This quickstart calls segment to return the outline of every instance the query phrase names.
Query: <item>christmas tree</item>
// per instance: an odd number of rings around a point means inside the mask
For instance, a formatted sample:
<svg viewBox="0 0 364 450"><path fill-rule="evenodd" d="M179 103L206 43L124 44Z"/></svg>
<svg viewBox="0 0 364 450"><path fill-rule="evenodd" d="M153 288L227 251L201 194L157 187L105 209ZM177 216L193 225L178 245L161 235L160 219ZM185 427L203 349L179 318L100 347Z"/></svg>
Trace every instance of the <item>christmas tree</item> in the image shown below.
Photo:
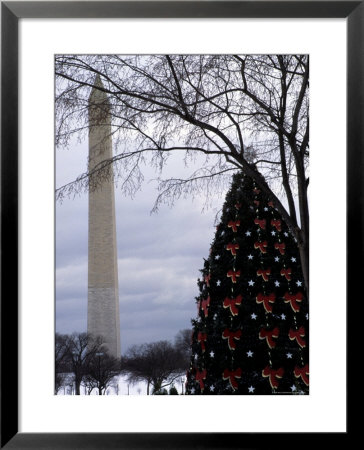
<svg viewBox="0 0 364 450"><path fill-rule="evenodd" d="M193 328L191 364L187 374L186 394L308 394L308 304L296 241L270 199L266 197L250 178L241 174L235 174L222 211L221 221L217 228L208 259L203 262L202 278L198 280L199 294L197 298L198 318L192 321Z"/></svg>

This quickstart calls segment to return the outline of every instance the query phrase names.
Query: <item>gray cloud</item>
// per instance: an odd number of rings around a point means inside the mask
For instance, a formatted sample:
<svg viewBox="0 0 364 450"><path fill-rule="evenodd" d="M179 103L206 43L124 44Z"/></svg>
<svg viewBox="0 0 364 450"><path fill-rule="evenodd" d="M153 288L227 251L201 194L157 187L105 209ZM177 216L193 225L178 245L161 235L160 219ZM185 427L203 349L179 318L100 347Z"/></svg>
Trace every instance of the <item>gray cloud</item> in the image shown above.
<svg viewBox="0 0 364 450"><path fill-rule="evenodd" d="M203 267L203 258L208 256L209 248L215 233L214 222L215 213L212 209L203 214L201 212L203 200L198 198L193 202L189 199L179 199L173 208L162 207L158 214L149 215L157 194L150 183L145 182L142 190L132 199L125 197L116 188L116 215L121 333L122 352L125 352L129 346L164 339L172 340L179 330L191 327L190 320L196 316L195 298L198 294L197 279L200 275L199 269ZM88 196L84 194L74 199L67 199L61 204L56 204L56 328L58 332L67 333L75 331L86 331L87 305L87 268ZM57 187L73 179L82 172L86 156L84 144L73 151L57 153ZM169 169L178 177L186 173L184 167L178 162L169 164ZM147 169L147 180L154 175ZM216 200L217 205L222 205L222 198Z"/></svg>

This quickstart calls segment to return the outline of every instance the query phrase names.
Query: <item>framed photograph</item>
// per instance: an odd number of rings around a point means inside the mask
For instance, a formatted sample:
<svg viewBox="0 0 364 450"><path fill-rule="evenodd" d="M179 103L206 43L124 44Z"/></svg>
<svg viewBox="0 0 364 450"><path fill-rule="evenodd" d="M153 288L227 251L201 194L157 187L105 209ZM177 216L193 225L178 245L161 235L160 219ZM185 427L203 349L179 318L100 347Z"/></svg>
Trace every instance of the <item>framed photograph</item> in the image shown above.
<svg viewBox="0 0 364 450"><path fill-rule="evenodd" d="M1 378L1 448L242 448L290 446L298 439L303 443L332 439L346 446L352 436L348 407L349 383L348 299L358 293L362 264L356 262L362 253L363 45L364 7L362 1L268 1L165 1L67 2L1 2ZM97 247L101 227L107 237L115 233L115 212L104 209L108 201L98 196L98 186L113 186L94 149L109 153L118 138L105 117L114 114L113 123L126 131L116 145L124 148L121 156L145 151L147 139L159 153L177 127L184 150L210 143L225 156L231 138L229 128L217 127L223 145L212 138L217 113L227 113L227 103L238 119L226 115L237 130L243 121L251 132L235 137L245 155L241 164L249 177L235 180L227 195L220 222L207 241L211 243L210 256L201 254L200 292L188 291L194 310L197 296L197 320L193 320L192 361L186 376L178 378L176 393L212 395L150 396L120 391L120 384L100 379L105 364L115 365L120 353L120 325L113 329L115 316L122 318L122 357L128 345L144 342L142 331L150 330L151 341L169 337L152 331L173 320L177 332L182 326L168 312L170 298L180 289L174 278L194 277L179 269L177 264L192 265L178 259L175 245L158 258L170 258L169 269L158 265L155 246L175 239L166 234L171 227L179 231L183 248L195 232L177 228L188 210L187 222L196 223L189 205L175 206L174 216L162 213L154 226L162 232L155 243L143 232L140 216L131 216L143 205L125 201L119 233L126 237L131 229L142 243L139 250L134 239L123 247L131 256L123 261L126 279L142 271L143 289L130 298L125 317L108 313L118 298L117 278L110 284L107 274L114 273L115 241ZM253 176L264 165L264 174L274 174L275 159L258 148L266 127L277 130L277 162L292 143L294 132L308 159L308 141L313 149L304 177L310 206L310 246L306 253L294 253L304 240L291 222L278 198L267 195L265 182ZM169 122L164 115L165 102L153 101L162 111L152 128L146 123L151 109L138 87L154 82L154 97L166 99L170 80L182 89L177 77L185 72L191 106L177 101L182 109L176 116L188 125ZM81 314L68 302L76 295L84 307L88 303L88 336L99 335L100 340L88 357L88 373L77 381L75 369L69 370L77 355L69 333L86 327ZM288 94L287 123L276 121L267 103L274 97L276 72L287 75L289 87L304 80L310 95ZM252 244L260 265L251 265L249 275L239 271L239 249L247 244L234 235L250 214L258 236ZM242 92L259 106L259 118L246 103L240 108L240 91L226 88L223 104L205 94L224 86L226 72L232 86L234 77L243 82ZM75 139L71 152L58 156L55 144L70 139L85 126L91 153ZM159 308L142 310L157 272L165 277L164 290L157 292ZM122 86L134 102L124 110L113 107L112 86ZM273 261L283 264L276 290L271 292L268 283ZM248 362L268 348L269 364L250 371ZM67 352L54 375L54 347L65 348L63 339L67 339ZM191 134L193 141L182 141L203 114L214 119ZM272 352L279 336L286 361L282 367ZM261 74L270 78L269 86L249 91L249 79L259 86ZM80 226L78 212L88 209L86 191L90 192L88 224ZM84 165L87 179L97 185L67 183L81 174ZM299 170L288 157L289 168L280 169L299 181ZM259 335L252 348L245 347L241 333ZM120 366L130 375L133 353L128 351ZM174 171L162 186L167 192L179 182ZM76 125L67 108L74 101L80 105ZM310 273L310 325L304 290ZM200 70L200 86L207 71L214 71L206 87L198 87L197 66ZM148 379L148 394L168 392ZM80 257L81 240L86 242L88 225L88 257ZM254 309L249 309L237 293L254 298ZM59 201L75 197L72 207L59 207ZM258 310L267 324L262 328L255 322ZM294 113L296 102L304 106L299 120ZM247 359L243 374L234 360ZM301 261L298 274L287 263ZM241 324L242 310L253 320ZM74 372L74 379L65 382L64 372ZM271 259L266 259L267 247L275 249ZM231 170L220 161L218 167L221 172ZM150 260L141 252L150 245ZM199 227L206 229L209 219L204 218ZM307 221L302 209L298 224ZM104 328L99 328L100 316L105 317ZM108 227L106 232L103 220L109 214ZM305 347L310 329L310 348ZM172 169L183 163L171 161ZM67 248L62 247L68 234Z"/></svg>

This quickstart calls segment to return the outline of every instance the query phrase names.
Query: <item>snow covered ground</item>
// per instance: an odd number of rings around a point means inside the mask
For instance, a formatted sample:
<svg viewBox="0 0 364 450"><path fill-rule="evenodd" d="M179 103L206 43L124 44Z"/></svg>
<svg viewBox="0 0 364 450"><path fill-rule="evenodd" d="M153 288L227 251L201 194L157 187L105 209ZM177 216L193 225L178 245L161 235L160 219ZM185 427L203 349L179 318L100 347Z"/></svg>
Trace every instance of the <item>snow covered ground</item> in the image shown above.
<svg viewBox="0 0 364 450"><path fill-rule="evenodd" d="M125 376L117 376L108 388L105 395L147 395L147 383L141 382L134 384L128 383ZM70 375L69 381L66 386L62 386L57 395L74 395L75 391L72 381L72 377ZM174 386L177 390L180 395L182 392L182 383L183 385L183 394L185 391L185 377L181 377L176 379ZM81 384L81 395L87 395L86 388ZM90 395L98 395L95 389ZM168 386L167 388L168 392L171 386ZM150 394L152 390L150 387Z"/></svg>

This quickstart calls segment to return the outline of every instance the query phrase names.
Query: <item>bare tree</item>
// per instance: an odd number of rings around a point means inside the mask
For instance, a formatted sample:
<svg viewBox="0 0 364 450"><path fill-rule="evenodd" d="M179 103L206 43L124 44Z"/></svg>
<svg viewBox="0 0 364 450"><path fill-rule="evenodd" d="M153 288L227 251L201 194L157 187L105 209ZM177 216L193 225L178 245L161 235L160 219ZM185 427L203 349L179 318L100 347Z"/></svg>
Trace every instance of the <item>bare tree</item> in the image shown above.
<svg viewBox="0 0 364 450"><path fill-rule="evenodd" d="M174 347L167 341L160 341L131 347L126 354L121 360L121 372L128 375L128 381L133 383L143 381L147 382L147 396L150 392L150 386L153 386L153 392L158 392L169 385L183 373L187 370L186 360L183 353Z"/></svg>
<svg viewBox="0 0 364 450"><path fill-rule="evenodd" d="M205 155L201 167L186 179L159 179L159 193L154 207L156 211L162 202L172 203L182 195L193 195L204 190L209 195L229 181L231 172L242 170L256 182L274 204L287 223L298 244L306 287L308 292L309 237L308 178L309 135L308 103L309 75L308 57L304 55L162 55L148 56L90 55L84 56L62 55L56 57L57 90L56 95L56 141L58 146L68 145L73 134L81 138L87 135L88 123L88 96L97 73L103 81L103 87L98 87L107 93L111 107L113 136L117 153L110 161L105 161L92 172L104 177L112 163L125 193L134 193L143 178L141 168L149 154L151 163L161 172L170 154L174 152L183 152L186 164L198 154ZM89 175L86 171L71 183L56 190L58 199L88 189Z"/></svg>
<svg viewBox="0 0 364 450"><path fill-rule="evenodd" d="M179 331L175 337L175 343L174 341L175 348L179 350L183 353L186 354L187 359L190 359L192 340L192 329L184 329Z"/></svg>
<svg viewBox="0 0 364 450"><path fill-rule="evenodd" d="M115 378L120 372L120 360L111 356L105 352L100 352L95 353L90 361L88 365L87 372L83 380L84 384L85 384L89 394L95 387L98 391L99 395L104 395L108 387L111 386Z"/></svg>
<svg viewBox="0 0 364 450"><path fill-rule="evenodd" d="M102 338L98 337L94 337L86 333L74 333L68 337L68 348L67 350L70 363L70 368L74 375L75 389L76 395L80 395L80 385L83 380L89 373L92 363L95 359L98 352L105 352Z"/></svg>
<svg viewBox="0 0 364 450"><path fill-rule="evenodd" d="M64 385L65 377L66 373L70 372L70 362L68 348L69 340L69 336L64 334L56 333L55 338L55 394L58 393L60 388Z"/></svg>

